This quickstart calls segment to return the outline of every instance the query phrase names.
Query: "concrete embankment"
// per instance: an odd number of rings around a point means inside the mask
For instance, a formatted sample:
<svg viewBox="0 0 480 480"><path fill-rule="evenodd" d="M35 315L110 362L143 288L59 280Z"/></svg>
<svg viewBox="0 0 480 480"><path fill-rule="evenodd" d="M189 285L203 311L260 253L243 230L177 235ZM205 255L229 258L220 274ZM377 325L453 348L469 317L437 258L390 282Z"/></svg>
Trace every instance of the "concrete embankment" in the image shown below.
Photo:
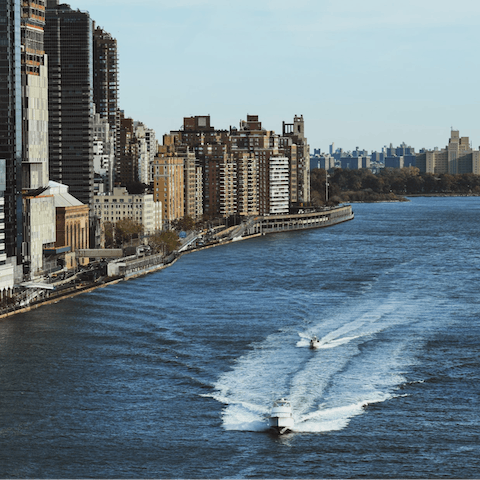
<svg viewBox="0 0 480 480"><path fill-rule="evenodd" d="M269 234L333 226L353 219L354 216L351 205L332 208L317 212L309 212L292 215L280 215L250 218L245 224L231 228L227 231L218 232L218 240L200 247L196 247L174 254L167 258L160 255L155 255L139 258L135 256L129 258L121 259L117 262L118 268L112 269L114 273L100 281L80 284L46 293L47 296L24 307L11 307L0 312L0 319L15 315L15 314L25 312L69 298L101 288L159 271L172 265L184 254L228 244L241 240L246 240Z"/></svg>
<svg viewBox="0 0 480 480"><path fill-rule="evenodd" d="M285 215L276 215L260 217L255 218L255 221L248 225L246 233L248 235L276 233L326 227L336 225L353 219L354 215L351 205L346 205L315 212L309 212Z"/></svg>

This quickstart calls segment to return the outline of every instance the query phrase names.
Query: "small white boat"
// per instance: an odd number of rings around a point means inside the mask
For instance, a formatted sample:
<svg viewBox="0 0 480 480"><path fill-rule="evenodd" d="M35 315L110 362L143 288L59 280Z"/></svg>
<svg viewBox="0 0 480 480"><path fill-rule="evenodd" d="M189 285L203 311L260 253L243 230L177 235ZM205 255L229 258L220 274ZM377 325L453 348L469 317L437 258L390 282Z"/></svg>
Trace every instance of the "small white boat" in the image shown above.
<svg viewBox="0 0 480 480"><path fill-rule="evenodd" d="M311 349L315 349L319 347L320 345L320 340L315 336L314 335L310 341L310 347Z"/></svg>
<svg viewBox="0 0 480 480"><path fill-rule="evenodd" d="M270 428L280 435L282 435L293 430L294 422L292 412L292 408L290 403L286 398L281 398L281 399L274 401L269 421Z"/></svg>

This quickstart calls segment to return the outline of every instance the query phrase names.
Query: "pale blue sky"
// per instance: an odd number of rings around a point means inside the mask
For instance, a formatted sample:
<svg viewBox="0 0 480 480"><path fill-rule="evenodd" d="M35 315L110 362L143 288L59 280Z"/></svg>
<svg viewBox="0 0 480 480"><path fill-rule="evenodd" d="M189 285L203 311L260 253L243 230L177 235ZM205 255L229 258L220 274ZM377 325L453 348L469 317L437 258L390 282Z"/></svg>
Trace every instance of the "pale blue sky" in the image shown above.
<svg viewBox="0 0 480 480"><path fill-rule="evenodd" d="M120 105L127 115L155 129L158 137L181 126L185 116L210 114L214 126L221 129L236 125L249 114L258 114L265 128L280 132L283 120L290 122L295 115L303 114L306 122L306 133L311 147L326 151L330 142L345 149L363 148L376 150L391 142L396 145L404 141L417 149L447 145L451 127L459 129L462 136L469 136L476 149L480 144L479 55L480 1L476 0L311 0L171 0L71 0L71 7L89 11L95 22L118 39L120 64Z"/></svg>

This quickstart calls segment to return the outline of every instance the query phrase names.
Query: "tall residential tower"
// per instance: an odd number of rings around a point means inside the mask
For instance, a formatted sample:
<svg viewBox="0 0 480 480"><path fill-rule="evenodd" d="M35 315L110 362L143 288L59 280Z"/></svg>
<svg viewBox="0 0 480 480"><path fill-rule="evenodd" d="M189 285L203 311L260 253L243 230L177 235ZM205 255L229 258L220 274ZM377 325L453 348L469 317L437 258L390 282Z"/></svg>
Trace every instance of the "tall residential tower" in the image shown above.
<svg viewBox="0 0 480 480"><path fill-rule="evenodd" d="M5 249L0 252L1 257L5 251L8 258L17 256L20 263L22 244L22 199L21 195L22 147L22 101L21 90L22 86L21 73L21 0L0 0L0 146L0 168L4 173L4 227ZM0 263L6 261L2 259Z"/></svg>
<svg viewBox="0 0 480 480"><path fill-rule="evenodd" d="M93 145L93 23L88 13L71 9L69 5L59 4L59 0L47 0L45 35L45 50L48 55L49 66L48 70L49 92L49 127L50 179L68 185L70 193L84 204L92 205L94 186Z"/></svg>

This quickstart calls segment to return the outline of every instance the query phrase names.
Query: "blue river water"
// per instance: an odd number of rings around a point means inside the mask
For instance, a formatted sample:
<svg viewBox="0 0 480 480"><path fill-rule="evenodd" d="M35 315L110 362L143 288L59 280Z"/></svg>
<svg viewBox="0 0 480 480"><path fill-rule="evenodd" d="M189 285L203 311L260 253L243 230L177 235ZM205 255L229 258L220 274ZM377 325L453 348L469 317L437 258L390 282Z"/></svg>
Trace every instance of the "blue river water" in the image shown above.
<svg viewBox="0 0 480 480"><path fill-rule="evenodd" d="M334 227L263 237L186 255L168 269L0 321L0 478L480 478L480 198L414 198L409 203L354 204L355 220ZM266 420L273 398L285 394L293 405L296 428L294 433L280 437L268 433ZM314 352L307 347L311 335L321 338L322 347Z"/></svg>

